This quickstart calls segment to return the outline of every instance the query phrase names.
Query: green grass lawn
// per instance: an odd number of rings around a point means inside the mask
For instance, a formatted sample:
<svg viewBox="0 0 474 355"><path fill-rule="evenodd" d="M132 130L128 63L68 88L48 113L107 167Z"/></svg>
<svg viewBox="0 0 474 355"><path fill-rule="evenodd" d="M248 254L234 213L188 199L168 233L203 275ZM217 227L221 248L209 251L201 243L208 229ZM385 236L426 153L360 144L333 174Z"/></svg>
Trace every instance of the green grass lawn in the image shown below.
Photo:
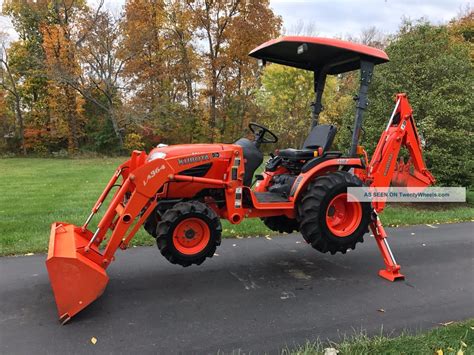
<svg viewBox="0 0 474 355"><path fill-rule="evenodd" d="M118 165L127 158L58 159L9 158L0 160L0 255L46 252L48 243L50 224L56 220L81 225L112 174ZM414 208L410 206L389 206L381 217L385 225L398 225L463 221L474 219L474 206L454 206L447 205L435 209ZM223 237L239 237L272 234L259 219L248 219L237 226L223 221ZM153 239L142 229L133 240L134 245L147 245L153 243ZM98 222L97 216L93 221ZM93 222L91 228L95 227Z"/></svg>
<svg viewBox="0 0 474 355"><path fill-rule="evenodd" d="M434 329L428 332L412 335L407 333L397 337L377 336L371 337L361 334L355 336L347 339L340 343L324 342L309 343L299 348L292 350L284 350L281 354L300 355L311 355L324 354L326 348L332 348L337 350L339 355L352 354L352 355L379 354L416 354L422 355L426 354L453 355L461 355L474 354L474 319L463 322L451 324Z"/></svg>

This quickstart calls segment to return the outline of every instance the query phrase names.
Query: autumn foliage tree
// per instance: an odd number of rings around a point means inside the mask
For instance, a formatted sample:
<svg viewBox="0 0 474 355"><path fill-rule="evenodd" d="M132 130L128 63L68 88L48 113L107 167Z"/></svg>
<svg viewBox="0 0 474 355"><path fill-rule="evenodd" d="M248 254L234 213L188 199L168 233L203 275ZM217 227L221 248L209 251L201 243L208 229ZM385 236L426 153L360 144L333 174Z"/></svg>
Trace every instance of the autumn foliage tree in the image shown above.
<svg viewBox="0 0 474 355"><path fill-rule="evenodd" d="M16 117L13 129L15 136L8 139L19 143L9 144L10 148L15 146L25 154L30 142L25 137L25 133L32 129L47 126L49 117L47 82L44 63L44 51L42 45L42 37L40 29L40 25L47 13L47 0L34 1L12 0L7 0L3 2L2 13L8 16L11 20L18 37L17 41L10 42L8 48L5 44L9 41L5 33L3 39L4 47L2 51L2 57L7 61L8 67L3 62L3 74L9 73L13 76L8 75L3 78L10 88L16 87L17 95L3 87L6 92L6 100L11 110ZM14 78L14 82L7 80Z"/></svg>
<svg viewBox="0 0 474 355"><path fill-rule="evenodd" d="M257 45L277 35L280 31L281 21L269 8L269 1L251 0L246 1L238 0L197 0L189 2L189 6L193 13L198 31L198 37L204 44L200 52L202 58L205 77L205 84L204 97L208 99L208 112L210 136L211 142L217 137L225 136L227 128L228 116L225 111L233 102L235 92L242 100L246 82L255 76L256 65L255 61L250 61L247 57L248 52ZM244 106L241 101L238 105L241 111ZM242 126L242 122L239 117L237 126ZM245 112L236 111L245 117ZM253 81L253 87L257 84ZM230 90L232 95L228 96Z"/></svg>
<svg viewBox="0 0 474 355"><path fill-rule="evenodd" d="M130 89L134 94L130 101L135 113L134 126L147 132L152 136L165 137L169 143L185 138L189 142L192 138L193 126L196 120L196 101L195 88L198 76L198 65L193 40L194 28L187 8L184 2L180 1L167 2L158 0L150 2L134 0L127 2L125 8L125 17L122 25L124 40L124 47L130 59L125 65L124 76L130 81Z"/></svg>
<svg viewBox="0 0 474 355"><path fill-rule="evenodd" d="M112 126L116 141L121 149L124 143L122 131L124 125L120 109L126 82L121 77L125 64L130 58L124 51L122 47L122 38L120 30L120 21L112 17L110 13L103 11L86 14L81 24L79 36L80 40L77 51L77 56L82 67L77 80L70 83L85 99L90 101L105 113L107 120Z"/></svg>
<svg viewBox="0 0 474 355"><path fill-rule="evenodd" d="M130 51L130 59L125 68L125 75L131 79L132 89L136 94L131 102L137 109L137 126L153 130L157 136L166 137L166 142L189 141L213 140L217 138L230 139L240 132L252 102L257 84L256 75L258 68L255 61L247 57L248 52L258 44L278 34L281 20L270 10L268 1L157 1L151 2L127 1L123 26L125 47Z"/></svg>
<svg viewBox="0 0 474 355"><path fill-rule="evenodd" d="M280 35L282 21L272 10L268 0L127 0L120 14L113 14L102 6L102 0L92 6L85 0L4 0L1 13L10 18L19 38L4 40L0 58L0 151L4 152L46 154L62 152L71 155L84 151L121 154L127 150L149 148L158 143L231 142L244 134L249 120L264 123L279 134L281 147L299 146L309 130L313 80L311 73L272 64L262 70L248 54L255 46ZM407 90L415 110L420 133L424 135L427 162L441 183L471 184L473 161L469 154L457 154L472 151L473 12L469 9L445 25L435 25L425 22L403 23L398 33L387 36L372 27L349 39L386 50L392 61L377 68L371 90L363 143L369 151L373 149L390 112L392 94ZM329 78L323 99L324 110L320 117L320 122L335 124L338 128L334 149L347 150L354 113L353 97L358 87L358 74L354 72ZM314 27L301 24L296 30L315 35Z"/></svg>
<svg viewBox="0 0 474 355"><path fill-rule="evenodd" d="M49 106L51 110L52 120L58 123L64 122L68 141L68 149L69 153L73 154L79 149L79 138L81 134L81 122L80 124L81 105L76 92L67 82L78 75L78 65L76 61L71 41L64 28L58 24L53 24L49 25L45 25L42 29L44 41L43 46L45 51L47 74L54 79L50 81L48 86L49 96Z"/></svg>
<svg viewBox="0 0 474 355"><path fill-rule="evenodd" d="M87 11L87 7L84 1L80 0L55 0L49 7L49 15L46 19L45 23L41 26L41 31L43 35L43 47L45 52L47 73L51 80L50 89L58 95L50 95L51 99L59 101L51 104L55 108L58 115L62 116L67 125L68 150L70 154L74 154L79 148L79 140L82 133L81 113L82 101L71 83L75 82L80 73L80 65L78 61L76 44L75 39L75 23L80 20L81 15Z"/></svg>

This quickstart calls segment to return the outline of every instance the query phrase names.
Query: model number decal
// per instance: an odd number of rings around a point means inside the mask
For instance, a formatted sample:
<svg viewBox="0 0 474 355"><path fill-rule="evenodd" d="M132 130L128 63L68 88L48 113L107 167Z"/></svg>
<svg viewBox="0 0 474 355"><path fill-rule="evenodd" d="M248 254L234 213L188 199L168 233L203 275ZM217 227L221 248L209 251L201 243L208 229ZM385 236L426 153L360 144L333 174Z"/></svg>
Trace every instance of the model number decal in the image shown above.
<svg viewBox="0 0 474 355"><path fill-rule="evenodd" d="M390 167L392 159L393 159L393 153L390 153L385 167L383 175L386 176L387 176L388 171Z"/></svg>
<svg viewBox="0 0 474 355"><path fill-rule="evenodd" d="M185 165L203 161L211 160L210 159L208 154L202 154L204 155L199 155L187 157L186 158L178 159L178 164L181 165Z"/></svg>
<svg viewBox="0 0 474 355"><path fill-rule="evenodd" d="M143 181L143 186L146 186L150 180L157 176L160 171L165 169L165 167L164 165L160 165L162 166L156 168L149 173L146 179L146 180Z"/></svg>

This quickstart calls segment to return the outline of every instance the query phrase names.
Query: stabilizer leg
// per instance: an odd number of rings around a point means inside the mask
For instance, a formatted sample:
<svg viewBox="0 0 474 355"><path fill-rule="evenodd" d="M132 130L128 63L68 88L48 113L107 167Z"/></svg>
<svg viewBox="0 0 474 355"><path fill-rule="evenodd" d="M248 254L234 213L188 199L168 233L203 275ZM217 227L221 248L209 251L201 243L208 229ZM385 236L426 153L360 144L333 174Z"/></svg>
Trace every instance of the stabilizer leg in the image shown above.
<svg viewBox="0 0 474 355"><path fill-rule="evenodd" d="M370 225L372 231L378 247L381 253L386 267L378 272L380 276L390 281L402 280L405 278L403 274L400 273L400 265L397 264L389 245L387 241L387 235L382 225L378 216L377 215Z"/></svg>

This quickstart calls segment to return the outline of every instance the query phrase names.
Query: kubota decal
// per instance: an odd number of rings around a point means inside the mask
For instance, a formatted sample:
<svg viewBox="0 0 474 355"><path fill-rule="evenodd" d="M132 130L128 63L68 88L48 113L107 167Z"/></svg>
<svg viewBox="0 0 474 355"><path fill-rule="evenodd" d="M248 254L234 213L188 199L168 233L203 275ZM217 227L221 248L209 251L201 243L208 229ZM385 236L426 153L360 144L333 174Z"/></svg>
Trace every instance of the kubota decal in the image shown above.
<svg viewBox="0 0 474 355"><path fill-rule="evenodd" d="M208 154L202 154L204 155L200 155L188 157L180 159L178 159L178 164L181 165L185 165L203 161L210 160L210 159Z"/></svg>
<svg viewBox="0 0 474 355"><path fill-rule="evenodd" d="M165 167L164 165L160 165L162 166L156 168L150 172L151 173L147 176L146 180L143 181L143 186L146 186L149 181L153 178L157 176L160 171L165 169Z"/></svg>

